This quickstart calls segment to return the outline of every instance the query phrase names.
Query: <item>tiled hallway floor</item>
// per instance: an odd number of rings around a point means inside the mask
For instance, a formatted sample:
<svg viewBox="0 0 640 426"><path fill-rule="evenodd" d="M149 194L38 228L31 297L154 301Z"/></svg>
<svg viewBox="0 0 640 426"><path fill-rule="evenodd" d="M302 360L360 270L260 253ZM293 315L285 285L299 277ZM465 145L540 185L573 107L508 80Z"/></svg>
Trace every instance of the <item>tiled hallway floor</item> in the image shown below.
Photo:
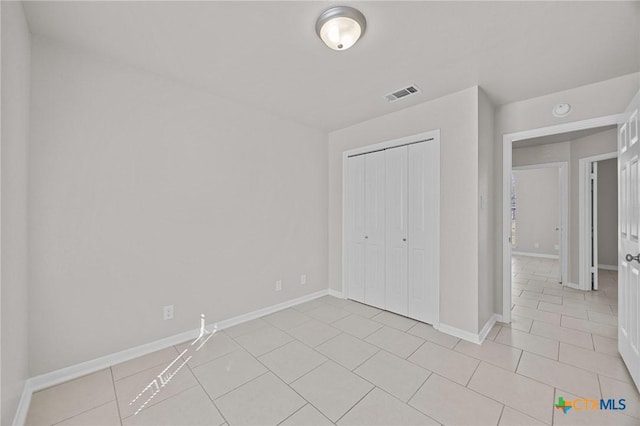
<svg viewBox="0 0 640 426"><path fill-rule="evenodd" d="M617 323L616 273L600 271L600 291L588 293L563 288L556 281L557 261L514 256L513 324L497 324L482 345L468 343L434 330L431 326L360 304L327 296L217 333L139 415L133 415L139 404L128 404L185 346L172 347L33 394L27 425L220 425L225 424L282 425L432 425L534 425L539 424L640 425L640 398L616 350ZM566 400L578 397L627 399L626 411L559 411L553 405L561 395Z"/></svg>

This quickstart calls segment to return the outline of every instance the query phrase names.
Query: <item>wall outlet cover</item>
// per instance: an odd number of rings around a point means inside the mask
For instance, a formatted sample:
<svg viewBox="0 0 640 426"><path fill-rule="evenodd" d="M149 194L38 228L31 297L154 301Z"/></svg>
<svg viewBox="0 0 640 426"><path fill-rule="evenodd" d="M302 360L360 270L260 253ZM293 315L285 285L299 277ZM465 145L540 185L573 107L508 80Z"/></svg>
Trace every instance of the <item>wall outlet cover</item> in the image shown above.
<svg viewBox="0 0 640 426"><path fill-rule="evenodd" d="M173 319L174 315L174 306L172 305L167 305L163 307L163 316L164 320L169 320Z"/></svg>

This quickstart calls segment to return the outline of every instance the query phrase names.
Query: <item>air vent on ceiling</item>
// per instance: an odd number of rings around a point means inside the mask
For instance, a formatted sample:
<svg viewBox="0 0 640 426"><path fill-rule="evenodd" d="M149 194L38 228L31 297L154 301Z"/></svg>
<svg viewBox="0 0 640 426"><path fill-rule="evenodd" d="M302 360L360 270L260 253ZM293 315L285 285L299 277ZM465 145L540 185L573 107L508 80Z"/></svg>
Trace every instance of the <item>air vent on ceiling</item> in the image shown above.
<svg viewBox="0 0 640 426"><path fill-rule="evenodd" d="M413 85L397 90L384 96L385 99L390 102L394 102L400 99L419 93L421 91L416 85Z"/></svg>

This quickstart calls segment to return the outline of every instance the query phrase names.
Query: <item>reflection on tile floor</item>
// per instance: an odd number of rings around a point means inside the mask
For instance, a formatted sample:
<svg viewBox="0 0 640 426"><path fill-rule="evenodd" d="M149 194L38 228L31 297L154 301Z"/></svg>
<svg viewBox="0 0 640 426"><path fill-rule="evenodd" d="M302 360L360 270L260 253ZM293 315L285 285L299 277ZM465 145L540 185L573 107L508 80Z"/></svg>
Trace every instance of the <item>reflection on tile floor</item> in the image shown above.
<svg viewBox="0 0 640 426"><path fill-rule="evenodd" d="M600 424L613 425L640 424L640 397L617 353L617 273L600 270L600 291L584 292L561 287L557 282L558 261L520 256L513 256L512 324L496 324L482 345L471 344L442 333L425 324L354 302L327 296L217 333L198 356L193 358L138 416L129 402L182 348L181 344L33 394L27 425L332 425L409 425L416 424L475 425ZM552 406L559 396L566 398L626 398L626 411L571 412L564 414Z"/></svg>

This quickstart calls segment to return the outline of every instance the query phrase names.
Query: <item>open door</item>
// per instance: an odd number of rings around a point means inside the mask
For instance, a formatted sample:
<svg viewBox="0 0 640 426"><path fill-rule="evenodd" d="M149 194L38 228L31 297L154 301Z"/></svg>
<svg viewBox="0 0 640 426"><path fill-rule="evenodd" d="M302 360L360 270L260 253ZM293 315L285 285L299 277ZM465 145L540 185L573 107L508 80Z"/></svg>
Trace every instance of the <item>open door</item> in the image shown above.
<svg viewBox="0 0 640 426"><path fill-rule="evenodd" d="M638 111L640 107L640 91L627 109L618 127L618 196L619 210L618 224L619 240L618 261L619 265L618 290L619 315L618 320L618 345L619 351L636 385L640 390L640 242L639 238L640 218L640 170L639 166L640 146L638 127Z"/></svg>

